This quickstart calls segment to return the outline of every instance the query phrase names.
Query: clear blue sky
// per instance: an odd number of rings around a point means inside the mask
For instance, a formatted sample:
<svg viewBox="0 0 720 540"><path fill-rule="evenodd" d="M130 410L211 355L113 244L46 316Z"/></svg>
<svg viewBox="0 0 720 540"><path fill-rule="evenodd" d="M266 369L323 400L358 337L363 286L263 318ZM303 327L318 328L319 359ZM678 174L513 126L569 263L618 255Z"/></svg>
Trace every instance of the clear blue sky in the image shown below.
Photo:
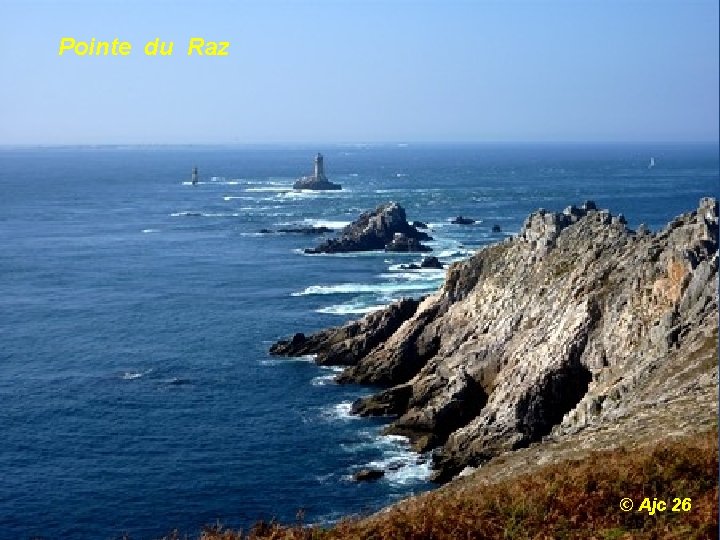
<svg viewBox="0 0 720 540"><path fill-rule="evenodd" d="M0 113L0 144L211 143L437 141L718 141L718 2L697 0L597 1L473 1L331 0L185 1L69 1L3 0L0 4ZM58 57L58 43L64 37L131 40L134 48L130 57ZM187 58L186 43L191 36L231 41L229 58ZM175 42L176 52L171 58L149 58L141 52L145 42L156 37Z"/></svg>

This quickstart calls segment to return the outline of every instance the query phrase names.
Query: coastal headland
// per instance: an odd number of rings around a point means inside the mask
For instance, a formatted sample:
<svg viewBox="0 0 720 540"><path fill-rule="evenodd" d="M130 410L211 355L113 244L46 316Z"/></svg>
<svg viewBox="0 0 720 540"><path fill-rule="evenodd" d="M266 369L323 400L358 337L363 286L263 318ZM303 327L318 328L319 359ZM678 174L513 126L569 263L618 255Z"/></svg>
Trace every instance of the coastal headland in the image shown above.
<svg viewBox="0 0 720 540"><path fill-rule="evenodd" d="M353 404L353 414L388 417L387 433L409 436L418 452L432 452L434 479L459 494L463 487L494 484L576 459L615 461L615 452L636 448L639 456L653 455L662 444L711 444L717 430L718 345L718 201L703 197L695 210L682 214L654 234L643 225L632 231L624 217L599 208L591 201L555 213L540 209L530 215L517 235L478 251L470 259L451 265L441 290L419 300L405 299L353 322L308 336L300 334L272 345L271 354L288 356L314 354L318 363L346 366L338 378L340 383L374 385L380 391ZM425 495L399 508L429 500L436 495ZM706 486L710 494L717 493L717 481ZM691 481L678 471L677 482ZM710 517L717 524L717 507Z"/></svg>

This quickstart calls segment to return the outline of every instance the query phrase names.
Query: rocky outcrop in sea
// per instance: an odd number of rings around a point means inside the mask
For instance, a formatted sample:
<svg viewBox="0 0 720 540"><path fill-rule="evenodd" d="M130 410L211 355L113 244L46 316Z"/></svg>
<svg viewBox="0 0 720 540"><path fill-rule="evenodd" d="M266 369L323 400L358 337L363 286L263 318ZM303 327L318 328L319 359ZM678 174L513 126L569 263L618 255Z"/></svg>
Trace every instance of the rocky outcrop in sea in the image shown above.
<svg viewBox="0 0 720 540"><path fill-rule="evenodd" d="M426 233L421 231L407 222L406 214L404 208L394 201L379 206L375 210L363 213L352 223L343 229L339 237L327 240L314 248L305 249L306 253L314 254L323 253L338 253L387 249L389 251L431 251L429 247L422 245L421 241L433 239Z"/></svg>
<svg viewBox="0 0 720 540"><path fill-rule="evenodd" d="M385 432L409 436L418 451L433 450L434 480L447 481L467 467L477 467L496 456L540 442L559 441L582 432L599 434L616 433L608 439L622 438L618 425L663 433L663 424L643 425L642 420L650 409L686 410L690 419L717 413L718 272L718 201L704 197L696 210L680 215L655 234L643 226L631 231L624 217L599 209L591 202L559 212L539 210L528 217L518 235L478 251L471 259L451 265L441 290L420 300L403 300L346 325L276 343L270 352L283 355L317 354L318 363L346 365L339 382L377 385L386 388L353 404L354 414L393 416ZM674 418L673 425L691 427Z"/></svg>

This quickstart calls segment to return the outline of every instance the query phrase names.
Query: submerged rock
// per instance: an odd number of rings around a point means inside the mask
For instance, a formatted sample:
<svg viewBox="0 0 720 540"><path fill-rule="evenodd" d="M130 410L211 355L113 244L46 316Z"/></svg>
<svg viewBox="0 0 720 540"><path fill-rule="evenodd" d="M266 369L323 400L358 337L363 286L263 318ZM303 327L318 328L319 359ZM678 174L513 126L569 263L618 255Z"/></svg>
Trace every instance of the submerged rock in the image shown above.
<svg viewBox="0 0 720 540"><path fill-rule="evenodd" d="M431 269L441 269L444 267L437 257L431 256L427 257L424 257L421 263L420 268Z"/></svg>
<svg viewBox="0 0 720 540"><path fill-rule="evenodd" d="M353 474L353 479L358 482L363 481L372 481L377 480L381 478L385 475L385 471L378 469L363 469Z"/></svg>
<svg viewBox="0 0 720 540"><path fill-rule="evenodd" d="M494 233L498 233L502 232L500 225L496 224L495 223L492 227L491 231Z"/></svg>
<svg viewBox="0 0 720 540"><path fill-rule="evenodd" d="M424 251L430 249L418 243L423 240L431 240L430 236L423 232L418 230L407 222L405 211L398 203L390 202L379 206L375 210L363 213L352 223L343 229L339 237L327 240L315 248L305 249L306 253L316 254L321 253L340 253L358 251L382 250L392 243L398 233L409 240L405 243L413 247L412 251Z"/></svg>
<svg viewBox="0 0 720 540"><path fill-rule="evenodd" d="M277 229L279 233L290 233L311 235L331 233L335 231L330 228L323 226L307 226L303 227L293 227Z"/></svg>
<svg viewBox="0 0 720 540"><path fill-rule="evenodd" d="M457 216L451 220L451 224L467 225L474 224L475 220L470 218L466 218L462 216Z"/></svg>

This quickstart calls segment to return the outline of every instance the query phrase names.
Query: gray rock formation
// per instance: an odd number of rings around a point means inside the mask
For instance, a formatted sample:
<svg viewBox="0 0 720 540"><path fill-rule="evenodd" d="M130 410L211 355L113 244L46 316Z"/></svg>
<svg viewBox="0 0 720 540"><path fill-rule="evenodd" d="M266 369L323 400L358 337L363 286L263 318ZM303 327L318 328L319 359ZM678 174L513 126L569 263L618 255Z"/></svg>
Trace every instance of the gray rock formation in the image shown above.
<svg viewBox="0 0 720 540"><path fill-rule="evenodd" d="M423 232L418 230L407 222L405 211L400 205L394 202L390 202L379 206L375 211L364 212L352 223L343 229L338 238L330 239L314 248L306 249L305 253L340 253L344 252L378 250L386 249L393 250L393 242L396 238L396 234L400 234L406 248L411 246L410 240L414 240L411 251L424 251L429 249L419 243L423 240L431 240L430 236ZM399 242L398 249L402 247Z"/></svg>
<svg viewBox="0 0 720 540"><path fill-rule="evenodd" d="M363 481L373 481L377 480L381 478L385 475L385 471L378 469L363 469L353 474L353 479L358 482Z"/></svg>
<svg viewBox="0 0 720 540"><path fill-rule="evenodd" d="M427 252L432 251L432 249L420 243L418 239L409 237L403 233L395 233L392 241L385 246L385 251L392 252Z"/></svg>
<svg viewBox="0 0 720 540"><path fill-rule="evenodd" d="M451 224L468 225L474 224L475 220L470 218L466 218L462 216L457 216L451 220Z"/></svg>
<svg viewBox="0 0 720 540"><path fill-rule="evenodd" d="M339 329L329 329L299 341L296 347L275 348L283 354L317 354L322 361L347 365L339 381L387 386L383 391L353 404L354 414L394 416L386 431L409 436L418 450L434 449L435 480L446 481L468 466L475 467L496 456L542 441L561 441L581 433L617 432L617 427L645 417L643 411L685 400L683 407L717 407L718 271L718 202L706 197L695 211L678 216L659 232L629 230L624 218L596 208L592 201L557 214L541 210L530 215L517 236L480 250L468 260L450 265L444 285L437 293L400 310L398 303ZM664 425L654 425L659 435Z"/></svg>
<svg viewBox="0 0 720 540"><path fill-rule="evenodd" d="M437 257L431 256L427 257L424 257L420 264L420 268L433 269L441 269L444 267Z"/></svg>

